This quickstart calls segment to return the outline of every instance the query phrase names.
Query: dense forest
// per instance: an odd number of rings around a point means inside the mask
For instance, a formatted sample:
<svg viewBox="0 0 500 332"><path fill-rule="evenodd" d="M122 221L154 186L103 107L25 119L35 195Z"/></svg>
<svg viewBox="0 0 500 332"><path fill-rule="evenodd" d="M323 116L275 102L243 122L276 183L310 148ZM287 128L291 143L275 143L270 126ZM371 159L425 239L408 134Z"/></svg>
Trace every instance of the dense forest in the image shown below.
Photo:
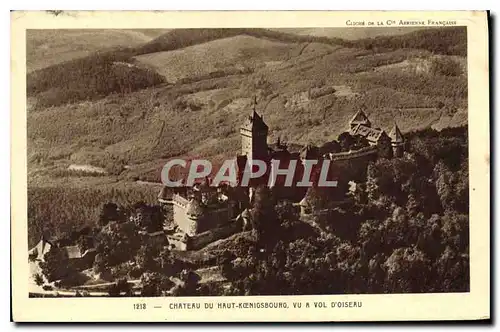
<svg viewBox="0 0 500 332"><path fill-rule="evenodd" d="M112 93L128 93L165 82L163 77L151 70L139 67L130 62L126 56L114 54L97 54L87 57L73 60L36 71L28 75L27 86L27 96L37 96L37 106L48 107L85 100L92 100L104 97Z"/></svg>
<svg viewBox="0 0 500 332"><path fill-rule="evenodd" d="M28 244L30 248L38 242L42 233L52 238L63 238L80 229L93 225L99 218L103 202L109 201L114 202L125 208L130 208L137 202L155 203L157 199L157 189L146 186L130 186L125 188L121 186L102 186L98 188L58 187L28 187Z"/></svg>
<svg viewBox="0 0 500 332"><path fill-rule="evenodd" d="M264 29L243 29L239 28L225 29L178 29L170 31L146 44L137 48L136 54L142 54L173 50L217 39L231 37L238 35L247 35L259 38L265 38L282 42L301 43L310 43L314 42L332 45L340 45L346 47L353 47L369 49L371 50L377 48L383 50L407 48L426 50L430 51L436 54L451 55L459 55L466 56L467 44L466 31L466 27L445 27L445 28L421 30L397 36L382 36L374 38L368 38L351 41L340 38L314 36L298 35Z"/></svg>
<svg viewBox="0 0 500 332"><path fill-rule="evenodd" d="M93 270L110 273L116 282L109 290L110 296L132 296L131 285L127 280L141 278L141 296L291 295L320 294L469 292L469 219L467 127L447 129L439 132L430 129L409 133L407 137L407 153L403 158L379 159L369 164L366 174L366 181L360 183L352 194L353 200L327 213L314 216L316 226L302 220L296 207L289 201L277 200L273 191L266 187L257 187L254 204L250 211L252 217L251 236L238 235L219 243L211 261L194 263L181 260L167 247L160 248L144 243L134 230L137 227L154 231L161 228L164 220L157 207L136 203L129 212L143 216L149 213L157 216L144 223L144 217L134 224L119 215L123 210L113 203L104 204L96 220L92 238L96 242L98 254ZM227 282L201 283L197 272L215 265ZM310 203L317 208L321 203L322 193L313 187ZM57 259L48 257L54 262L43 266L49 275L52 267L57 266ZM73 240L84 243L85 236L78 238L78 231ZM183 281L175 288L171 278ZM124 220L118 223L107 223L111 220Z"/></svg>
<svg viewBox="0 0 500 332"><path fill-rule="evenodd" d="M290 204L271 204L272 194L263 189L254 211L257 227L257 242L239 246L238 250L226 253L229 259L222 259L223 269L232 286L222 293L230 295L244 295L376 293L438 292L467 292L469 288L469 241L467 127L439 131L427 130L408 134L409 158L380 159L368 166L366 181L355 191L355 200L351 206L335 209L330 215L321 217L319 221L327 231L318 234L304 230L305 224L299 221L297 213ZM211 293L216 294L223 290L215 289Z"/></svg>
<svg viewBox="0 0 500 332"><path fill-rule="evenodd" d="M467 56L467 31L466 27L443 27L438 29L428 29L416 31L406 34L394 36L381 36L373 38L361 39L350 42L351 47L356 47L375 50L409 48L427 50L435 54L450 55L454 55Z"/></svg>

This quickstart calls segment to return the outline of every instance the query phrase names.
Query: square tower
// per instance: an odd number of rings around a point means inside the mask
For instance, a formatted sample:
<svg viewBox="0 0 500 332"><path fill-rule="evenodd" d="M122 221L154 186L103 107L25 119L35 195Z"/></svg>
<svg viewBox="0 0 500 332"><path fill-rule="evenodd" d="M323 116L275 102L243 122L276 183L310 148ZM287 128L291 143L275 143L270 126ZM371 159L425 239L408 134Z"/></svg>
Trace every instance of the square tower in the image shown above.
<svg viewBox="0 0 500 332"><path fill-rule="evenodd" d="M268 147L267 143L268 127L263 120L254 109L251 116L248 117L245 122L240 128L240 133L242 141L242 147L241 154L247 156L247 160L258 159L265 160L268 155Z"/></svg>

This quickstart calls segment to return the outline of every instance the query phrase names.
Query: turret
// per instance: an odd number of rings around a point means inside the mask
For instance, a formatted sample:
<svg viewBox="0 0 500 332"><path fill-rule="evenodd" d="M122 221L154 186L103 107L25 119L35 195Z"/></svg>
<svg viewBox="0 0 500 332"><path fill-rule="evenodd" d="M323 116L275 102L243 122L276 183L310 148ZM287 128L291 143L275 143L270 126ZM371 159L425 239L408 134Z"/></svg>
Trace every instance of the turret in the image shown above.
<svg viewBox="0 0 500 332"><path fill-rule="evenodd" d="M401 132L396 123L394 123L393 127L389 135L389 136L391 140L391 144L393 151L394 158L395 157L399 157L403 156L404 148L404 138Z"/></svg>

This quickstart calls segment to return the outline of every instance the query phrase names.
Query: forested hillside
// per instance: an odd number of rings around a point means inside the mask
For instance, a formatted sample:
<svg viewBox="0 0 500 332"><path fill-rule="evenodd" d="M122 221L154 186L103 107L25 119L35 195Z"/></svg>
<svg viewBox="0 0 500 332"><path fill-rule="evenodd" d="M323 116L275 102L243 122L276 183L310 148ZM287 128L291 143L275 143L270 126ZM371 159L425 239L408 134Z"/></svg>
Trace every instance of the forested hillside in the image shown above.
<svg viewBox="0 0 500 332"><path fill-rule="evenodd" d="M225 275L231 282L231 289L221 289L216 286L206 291L212 295L275 295L446 292L469 292L469 220L467 127L438 132L430 130L409 133L408 145L412 158L381 159L369 165L366 181L356 190L354 204L334 209L328 216L318 216L317 221L322 229L319 234L306 227L290 204L280 204L275 207L270 203L260 205L252 211L257 218L256 241L234 239L234 242L225 242L218 247L227 250L220 261ZM255 195L265 203L273 198L263 189ZM227 256L237 260L223 259ZM266 249L259 254L259 248Z"/></svg>
<svg viewBox="0 0 500 332"><path fill-rule="evenodd" d="M464 36L465 27L413 31L409 34L355 40L297 35L262 29L224 29L172 30L144 44L101 52L29 73L27 78L28 108L27 121L30 227L36 223L61 223L64 230L92 222L103 199L127 200L110 190L117 186L134 184L134 191L130 196L153 202L155 189L141 187L137 180L159 183L161 168L170 157L190 158L202 156L215 162L234 157L241 147L238 129L251 110L253 98L257 96L257 109L270 128L268 143L274 143L278 137L291 145L302 146L310 143L320 146L336 139L346 128L349 120L359 108L364 108L373 123L387 132L396 121L405 135L413 131L434 128L460 127L467 124L467 72ZM429 136L426 150L438 145L439 140ZM446 186L450 202L453 207L457 199ZM103 172L74 171L74 169L92 169L101 167ZM430 158L443 152L423 152ZM446 175L441 181L459 183ZM456 165L448 164L448 168L456 173ZM60 221L51 211L65 216Z"/></svg>
<svg viewBox="0 0 500 332"><path fill-rule="evenodd" d="M93 100L104 97L112 93L120 93L124 94L162 83L163 77L148 69L139 67L125 61L129 58L105 54L96 54L85 58L73 60L36 71L28 75L27 88L28 96L36 96L38 107L44 107L53 106L85 100Z"/></svg>
<svg viewBox="0 0 500 332"><path fill-rule="evenodd" d="M465 27L445 27L438 29L428 29L415 31L407 34L392 36L382 36L371 38L355 40L349 44L353 47L360 47L368 49L390 49L409 48L427 50L436 54L467 56L467 31Z"/></svg>
<svg viewBox="0 0 500 332"><path fill-rule="evenodd" d="M404 48L430 51L435 54L466 56L466 33L465 28L457 27L450 27L443 29L435 29L415 31L401 36L384 36L351 41L337 38L299 35L264 29L180 29L172 30L142 45L101 52L79 59L72 60L33 72L28 75L28 95L37 97L40 106L53 106L83 100L92 100L103 97L115 92L126 93L162 83L162 78L157 74L145 68L138 68L132 64L132 57L140 55L176 50L220 39L242 35L293 44L306 44L315 43L355 48L361 48L378 52L386 52L391 50Z"/></svg>

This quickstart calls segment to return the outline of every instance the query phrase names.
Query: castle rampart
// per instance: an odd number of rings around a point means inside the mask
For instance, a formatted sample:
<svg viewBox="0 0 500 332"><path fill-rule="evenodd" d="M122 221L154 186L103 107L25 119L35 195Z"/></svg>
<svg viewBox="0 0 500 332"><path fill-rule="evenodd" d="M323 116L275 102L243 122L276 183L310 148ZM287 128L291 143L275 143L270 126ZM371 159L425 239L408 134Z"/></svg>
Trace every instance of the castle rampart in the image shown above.
<svg viewBox="0 0 500 332"><path fill-rule="evenodd" d="M362 149L352 151L336 153L330 153L326 155L327 158L333 161L343 160L347 160L359 158L365 156L373 155L377 153L378 151L378 147L376 146L368 146L370 147L360 148Z"/></svg>

